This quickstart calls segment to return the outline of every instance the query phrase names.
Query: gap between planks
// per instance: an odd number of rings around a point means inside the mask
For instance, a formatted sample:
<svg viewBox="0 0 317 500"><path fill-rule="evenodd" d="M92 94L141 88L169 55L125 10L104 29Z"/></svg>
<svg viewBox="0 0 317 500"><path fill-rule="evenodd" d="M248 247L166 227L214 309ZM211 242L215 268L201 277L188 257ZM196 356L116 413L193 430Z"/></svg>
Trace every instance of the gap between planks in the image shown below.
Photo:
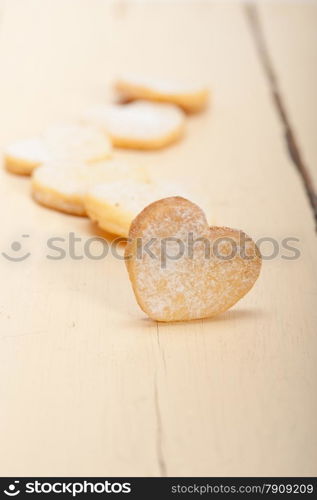
<svg viewBox="0 0 317 500"><path fill-rule="evenodd" d="M284 130L285 143L290 157L300 176L312 210L315 222L315 228L317 232L317 195L316 191L309 167L304 161L295 132L279 87L279 82L269 52L262 27L257 6L253 3L246 3L244 6L245 12L258 53L262 66L270 88L274 105L276 112Z"/></svg>
<svg viewBox="0 0 317 500"><path fill-rule="evenodd" d="M154 399L155 403L156 425L156 441L157 459L158 463L159 473L161 477L167 477L167 467L163 449L163 440L162 417L159 397L158 378L157 368L155 372L154 385ZM160 342L159 324L160 323L156 322L156 328L157 344L160 354L161 359L164 367L164 371L166 371L166 364L164 352Z"/></svg>

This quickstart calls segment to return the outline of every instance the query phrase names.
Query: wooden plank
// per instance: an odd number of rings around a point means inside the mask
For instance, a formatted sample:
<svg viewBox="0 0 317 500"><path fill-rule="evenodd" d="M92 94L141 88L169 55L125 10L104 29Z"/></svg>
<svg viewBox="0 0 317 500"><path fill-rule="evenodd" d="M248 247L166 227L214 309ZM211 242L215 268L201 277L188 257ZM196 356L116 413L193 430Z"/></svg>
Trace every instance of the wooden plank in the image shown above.
<svg viewBox="0 0 317 500"><path fill-rule="evenodd" d="M317 196L317 147L315 131L317 127L316 106L317 71L316 67L317 51L317 2L282 4L277 3L259 4L259 13L270 54L293 127L300 145L302 155L310 171L314 184L315 192Z"/></svg>
<svg viewBox="0 0 317 500"><path fill-rule="evenodd" d="M67 238L72 230L85 241L96 233L87 220L64 216L36 206L29 197L29 181L0 172L0 198L2 217L1 251L9 252L11 241L25 241L23 247L33 255L17 264L0 258L1 277L0 424L0 467L2 475L312 475L317 473L315 368L317 359L316 321L316 246L311 212L297 175L285 151L280 127L243 9L239 4L225 5L194 2L183 4L122 4L123 9L99 0L63 1L15 0L8 3L3 23L0 50L0 105L1 148L10 140L34 133L50 122L76 116L83 107L107 99L107 86L120 70L166 74L184 79L194 74L211 82L215 97L208 112L189 119L187 137L182 143L157 154L120 153L152 164L157 176L180 176L192 182L201 181L209 191L214 223L243 228L256 239L269 236L281 243L286 236L299 238L300 259L289 261L280 257L264 262L261 278L253 291L231 311L216 319L180 324L158 325L144 318L133 297L123 263L110 255L103 262L89 259L52 261L46 258L46 240L53 235Z"/></svg>

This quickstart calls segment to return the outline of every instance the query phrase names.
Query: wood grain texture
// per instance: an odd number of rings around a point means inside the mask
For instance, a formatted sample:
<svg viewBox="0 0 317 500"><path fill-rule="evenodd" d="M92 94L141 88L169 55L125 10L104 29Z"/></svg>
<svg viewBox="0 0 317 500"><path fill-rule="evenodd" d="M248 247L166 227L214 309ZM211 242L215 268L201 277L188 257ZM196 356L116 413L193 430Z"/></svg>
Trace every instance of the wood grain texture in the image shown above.
<svg viewBox="0 0 317 500"><path fill-rule="evenodd" d="M302 3L284 4L259 4L258 8L261 22L268 46L276 72L280 87L287 106L288 112L298 139L302 155L310 171L314 184L315 193L317 197L317 145L315 132L317 127L316 104L317 72L316 68L317 50L317 2L308 3Z"/></svg>
<svg viewBox="0 0 317 500"><path fill-rule="evenodd" d="M281 124L286 148L294 166L298 173L302 182L305 191L308 197L317 229L317 194L314 182L314 177L302 154L300 145L296 131L293 125L279 80L267 41L267 37L263 28L263 24L261 16L259 13L258 5L254 3L246 3L245 10L258 52L259 57L271 91L272 101ZM293 64L293 71L298 70L299 66ZM311 93L312 103L313 101L313 94ZM289 79L293 78L290 73Z"/></svg>
<svg viewBox="0 0 317 500"><path fill-rule="evenodd" d="M0 172L1 251L9 253L12 241L21 241L31 256L23 262L13 264L0 255L1 283L0 415L1 475L222 475L317 475L316 373L317 347L316 329L317 259L313 220L301 183L285 150L281 129L243 8L239 5L199 3L173 4L112 3L98 0L24 0L14 0L6 3L0 42L0 107L1 149L8 141L35 133L50 122L76 117L86 106L107 100L109 84L120 70L154 73L187 79L194 73L211 83L214 96L210 110L189 119L186 140L159 153L119 153L149 164L157 177L181 177L186 181L202 183L209 195L214 223L243 229L255 239L268 236L280 242L287 237L295 237L302 256L296 260L275 259L265 261L260 279L250 294L233 309L216 319L179 324L157 324L146 319L136 304L123 262L110 255L104 260L70 259L67 242L71 231L84 240L77 243L77 254L83 253L83 243L97 232L88 220L59 214L37 206L29 197L29 181ZM48 237L64 237L65 259L55 261L46 258ZM101 245L96 240L91 248L97 253ZM271 245L262 246L262 251L271 252Z"/></svg>

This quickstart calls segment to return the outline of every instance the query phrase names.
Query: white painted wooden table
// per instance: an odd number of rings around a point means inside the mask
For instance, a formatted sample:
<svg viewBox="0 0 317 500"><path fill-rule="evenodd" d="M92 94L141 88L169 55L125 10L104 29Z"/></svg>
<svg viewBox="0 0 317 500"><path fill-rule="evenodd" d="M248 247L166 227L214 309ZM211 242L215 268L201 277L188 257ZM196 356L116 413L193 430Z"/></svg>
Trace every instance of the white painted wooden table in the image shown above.
<svg viewBox="0 0 317 500"><path fill-rule="evenodd" d="M317 306L317 250L313 212L300 175L286 146L282 116L273 99L269 70L273 68L278 91L299 157L294 158L305 170L312 203L316 171L316 43L317 5L264 3L249 8L239 4L198 2L154 3L95 0L11 0L2 2L0 33L0 146L38 132L51 122L74 118L88 105L107 101L109 84L122 70L160 74L185 79L194 74L211 84L214 96L208 112L189 119L187 137L183 142L160 153L120 153L150 164L156 175L200 181L209 189L213 223L241 228L257 239L295 237L301 256L296 260L265 260L260 280L250 294L230 311L216 319L180 324L157 324L146 319L135 302L123 263L111 256L101 261L87 259L54 261L47 259L46 239L52 236L67 237L71 231L83 239L78 248L97 231L86 219L65 216L37 206L29 197L29 181L0 172L1 252L16 256L10 246L15 240L23 243L22 251L32 253L24 262L14 263L0 255L1 292L0 297L0 475L208 475L317 475Z"/></svg>

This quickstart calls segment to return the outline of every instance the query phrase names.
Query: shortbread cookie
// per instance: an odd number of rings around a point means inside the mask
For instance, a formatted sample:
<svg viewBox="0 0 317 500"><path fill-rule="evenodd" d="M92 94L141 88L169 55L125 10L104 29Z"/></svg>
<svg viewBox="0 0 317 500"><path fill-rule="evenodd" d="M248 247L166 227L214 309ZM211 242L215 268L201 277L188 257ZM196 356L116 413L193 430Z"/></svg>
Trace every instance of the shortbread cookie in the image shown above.
<svg viewBox="0 0 317 500"><path fill-rule="evenodd" d="M5 152L5 164L7 169L14 173L24 175L30 175L33 170L40 165L49 161L73 161L92 162L105 159L111 155L111 143L107 135L98 127L85 124L60 124L50 128L40 136L15 142L8 146Z"/></svg>
<svg viewBox="0 0 317 500"><path fill-rule="evenodd" d="M86 216L86 212L84 204L84 198L88 190L96 184L116 181L124 179L134 179L140 182L145 182L149 179L145 168L120 160L106 160L108 161L98 162L91 164L78 164L72 165L54 162L54 163L40 166L33 172L32 179L32 194L34 199L41 204L53 209L76 215Z"/></svg>
<svg viewBox="0 0 317 500"><path fill-rule="evenodd" d="M128 148L146 150L157 149L162 148L178 140L183 134L185 121L185 117L182 111L175 106L168 104L152 103L145 101L136 101L125 105L111 104L94 108L87 111L83 116L83 120L101 126L109 135L112 141L113 145L122 148Z"/></svg>
<svg viewBox="0 0 317 500"><path fill-rule="evenodd" d="M154 201L168 196L177 195L189 196L189 192L185 187L172 182L154 182L142 183L129 179L120 181L96 185L88 191L85 201L85 205L88 216L93 220L97 222L100 227L108 232L127 237L131 223L134 218L145 206Z"/></svg>
<svg viewBox="0 0 317 500"><path fill-rule="evenodd" d="M44 162L48 160L48 153L46 145L41 137L36 137L18 141L11 144L7 147L4 154L5 164L6 167L10 172L21 175L29 175L37 167Z"/></svg>
<svg viewBox="0 0 317 500"><path fill-rule="evenodd" d="M216 315L229 309L251 289L259 275L261 264L261 257L255 243L241 231L223 227L209 227L203 211L196 205L184 198L174 197L160 200L146 207L132 222L125 254L128 272L137 301L144 312L151 318L158 321L177 321L204 318Z"/></svg>
<svg viewBox="0 0 317 500"><path fill-rule="evenodd" d="M196 85L185 85L180 83L163 81L149 78L144 78L132 75L124 75L116 81L115 88L127 99L144 99L175 104L181 107L187 112L195 112L204 108L207 102L209 92L207 87Z"/></svg>

